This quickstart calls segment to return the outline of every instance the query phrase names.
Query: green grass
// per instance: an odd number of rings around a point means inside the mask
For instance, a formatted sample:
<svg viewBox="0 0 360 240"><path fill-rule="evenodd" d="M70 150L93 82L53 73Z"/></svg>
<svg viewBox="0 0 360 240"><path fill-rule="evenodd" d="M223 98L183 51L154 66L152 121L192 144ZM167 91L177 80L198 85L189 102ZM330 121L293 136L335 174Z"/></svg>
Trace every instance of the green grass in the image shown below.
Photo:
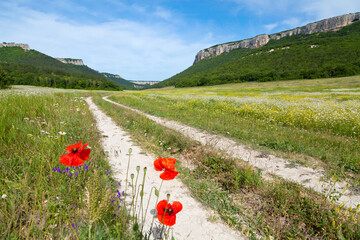
<svg viewBox="0 0 360 240"><path fill-rule="evenodd" d="M0 224L0 239L100 239L119 238L135 239L136 232L129 231L127 222L114 217L114 213L121 215L122 208L118 210L119 202L111 203L111 197L115 198L118 185L107 173L110 169L100 146L100 136L95 126L87 105L80 97L86 94L74 93L37 92L33 91L0 91L0 98L0 130ZM85 165L77 168L67 167L59 163L60 156L67 153L65 147L79 142L88 143L91 148L90 158ZM60 136L59 131L67 133Z"/></svg>
<svg viewBox="0 0 360 240"><path fill-rule="evenodd" d="M217 211L221 218L232 227L241 231L248 237L253 238L257 235L264 237L274 236L276 240L292 238L297 239L313 238L332 239L337 238L354 239L358 238L360 233L359 224L359 215L353 211L347 210L342 207L338 207L328 202L325 197L304 188L297 184L278 179L269 182L261 179L261 173L250 168L247 164L228 158L220 153L208 149L172 130L163 127L140 115L107 102L98 97L94 101L121 126L129 131L134 139L146 149L153 152L162 157L176 157L182 160L178 168L180 172L179 176L189 187L193 196L205 205ZM191 169L186 167L186 162L190 162Z"/></svg>
<svg viewBox="0 0 360 240"><path fill-rule="evenodd" d="M216 87L210 87L183 89L167 89L154 91L128 92L121 94L113 95L111 99L126 105L132 106L148 113L179 121L195 127L232 138L256 148L281 156L290 158L306 164L320 165L330 171L330 175L345 176L347 172L359 176L360 170L360 144L359 140L360 132L360 106L358 90L360 86L360 77L355 77L336 79L289 81L266 83L253 83L233 84Z"/></svg>

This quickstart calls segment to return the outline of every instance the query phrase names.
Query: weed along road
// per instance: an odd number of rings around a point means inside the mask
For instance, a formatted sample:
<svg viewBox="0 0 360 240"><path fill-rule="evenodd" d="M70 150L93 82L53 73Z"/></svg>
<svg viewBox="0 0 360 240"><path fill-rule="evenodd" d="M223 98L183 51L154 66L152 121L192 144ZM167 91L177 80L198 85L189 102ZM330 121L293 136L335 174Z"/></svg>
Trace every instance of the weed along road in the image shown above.
<svg viewBox="0 0 360 240"><path fill-rule="evenodd" d="M134 143L127 133L114 123L112 119L103 113L93 102L90 98L85 99L96 121L97 127L103 136L102 143L104 151L108 152L108 160L114 174L114 180L124 183L127 170L127 164L129 157L129 149L131 149L130 159L129 172L134 173L137 166L142 168L147 167L144 189L144 199L148 199L151 195L148 212L146 214L144 231L148 231L154 218L154 207L156 203L156 197L151 188L162 185L159 199L166 199L169 192L171 195L171 201L178 201L182 203L183 207L182 211L177 214L176 224L173 229L173 235L175 239L191 239L195 240L200 239L244 239L242 234L232 229L218 221L209 221L210 218L217 214L205 208L197 201L192 198L185 185L180 181L176 179L170 182L166 181L162 184L158 172L154 171L154 163L155 157L149 154L144 153L139 146ZM142 179L142 174L138 179Z"/></svg>
<svg viewBox="0 0 360 240"><path fill-rule="evenodd" d="M322 170L306 167L296 164L294 167L289 160L270 155L264 155L262 152L250 149L230 139L217 135L207 133L175 121L166 120L160 117L154 116L133 108L118 103L111 100L107 97L103 97L104 100L116 105L136 112L152 120L161 125L179 132L186 136L199 142L204 145L209 145L219 150L224 151L232 157L247 161L252 166L262 170L263 174L274 174L285 179L295 182L312 189L320 193L327 194L334 191L341 194L338 200L339 204L343 203L346 207L356 207L360 202L360 195L353 194L347 187L348 183L344 182L339 182L328 180L322 180L326 179Z"/></svg>

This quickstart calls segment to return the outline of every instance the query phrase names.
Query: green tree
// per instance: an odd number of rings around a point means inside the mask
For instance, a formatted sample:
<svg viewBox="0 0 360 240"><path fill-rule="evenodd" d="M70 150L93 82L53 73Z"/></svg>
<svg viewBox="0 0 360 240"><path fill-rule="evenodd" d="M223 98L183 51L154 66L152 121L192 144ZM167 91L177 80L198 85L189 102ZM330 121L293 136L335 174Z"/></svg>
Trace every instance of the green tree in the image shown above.
<svg viewBox="0 0 360 240"><path fill-rule="evenodd" d="M9 83L8 84L8 79L6 74L5 71L3 71L0 67L0 89L4 89L7 88Z"/></svg>

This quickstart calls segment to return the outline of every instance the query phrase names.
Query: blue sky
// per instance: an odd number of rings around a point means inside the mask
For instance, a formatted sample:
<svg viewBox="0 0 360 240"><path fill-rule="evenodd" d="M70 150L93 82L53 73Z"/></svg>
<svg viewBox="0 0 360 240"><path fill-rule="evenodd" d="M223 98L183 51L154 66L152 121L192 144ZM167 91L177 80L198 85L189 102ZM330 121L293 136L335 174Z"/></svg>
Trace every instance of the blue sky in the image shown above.
<svg viewBox="0 0 360 240"><path fill-rule="evenodd" d="M191 66L198 51L216 44L244 39L265 33L274 33L304 25L308 23L331 17L360 11L360 0L354 0L206 0L153 0L149 1L141 0L38 0L9 0L0 2L0 42L28 43L31 48L53 57L82 58L86 65L101 72L107 72L118 74L126 79L133 80L164 80Z"/></svg>

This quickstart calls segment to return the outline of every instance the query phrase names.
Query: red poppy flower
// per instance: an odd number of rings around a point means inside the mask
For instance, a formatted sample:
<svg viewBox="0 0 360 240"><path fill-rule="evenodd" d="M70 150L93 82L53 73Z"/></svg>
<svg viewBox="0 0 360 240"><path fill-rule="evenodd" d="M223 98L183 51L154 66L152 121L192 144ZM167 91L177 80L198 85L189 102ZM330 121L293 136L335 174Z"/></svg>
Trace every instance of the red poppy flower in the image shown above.
<svg viewBox="0 0 360 240"><path fill-rule="evenodd" d="M157 210L157 216L159 221L163 224L169 226L173 226L176 222L176 214L181 211L183 207L181 203L177 201L174 201L173 204L168 203L167 200L163 200L158 203L156 208Z"/></svg>
<svg viewBox="0 0 360 240"><path fill-rule="evenodd" d="M84 149L88 144L88 143L82 146L82 142L79 142L79 143L66 147L66 149L64 149L70 153L61 156L60 159L60 163L69 166L78 166L84 164L84 160L85 161L89 159L89 155L91 151L91 149Z"/></svg>
<svg viewBox="0 0 360 240"><path fill-rule="evenodd" d="M165 170L164 172L160 174L160 178L164 180L171 180L175 178L179 172L175 171L175 165L176 159L168 158L158 158L158 159L154 161L154 167L156 171L162 171L164 168Z"/></svg>

